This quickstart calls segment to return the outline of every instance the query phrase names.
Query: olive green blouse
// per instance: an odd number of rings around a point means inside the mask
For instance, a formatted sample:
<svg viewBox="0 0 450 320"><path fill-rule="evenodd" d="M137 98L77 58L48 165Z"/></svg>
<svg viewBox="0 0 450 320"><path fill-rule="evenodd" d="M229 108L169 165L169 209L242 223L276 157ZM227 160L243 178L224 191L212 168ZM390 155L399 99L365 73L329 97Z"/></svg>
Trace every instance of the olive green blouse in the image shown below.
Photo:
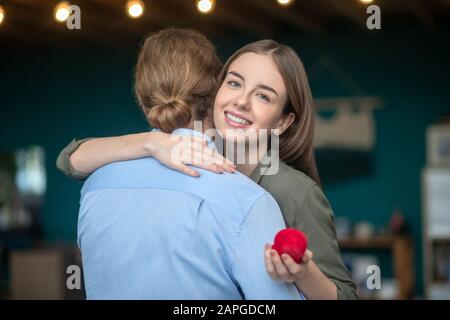
<svg viewBox="0 0 450 320"><path fill-rule="evenodd" d="M315 182L306 175L280 161L278 173L271 175L264 175L265 169L259 166L254 170L250 177L254 181L269 192L277 202L282 212L287 227L296 228L303 231L308 236L308 247L314 254L313 260L318 267L337 287L338 299L357 299L355 287L350 274L342 260L336 236L333 213L329 203L321 189ZM89 138L80 140L75 139L60 152L56 163L59 170L69 177L81 181L87 178L88 174L76 171L70 163L70 155Z"/></svg>

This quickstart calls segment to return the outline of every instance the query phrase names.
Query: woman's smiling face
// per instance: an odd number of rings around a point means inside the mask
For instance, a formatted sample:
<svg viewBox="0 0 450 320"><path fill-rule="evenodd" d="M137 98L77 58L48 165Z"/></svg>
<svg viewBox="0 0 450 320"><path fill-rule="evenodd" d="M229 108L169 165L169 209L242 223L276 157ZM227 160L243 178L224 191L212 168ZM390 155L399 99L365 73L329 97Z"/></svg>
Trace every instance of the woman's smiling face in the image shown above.
<svg viewBox="0 0 450 320"><path fill-rule="evenodd" d="M287 116L283 115L283 109L287 101L287 91L283 79L270 55L250 53L244 53L231 63L223 82L220 87L216 96L214 106L214 121L216 129L220 130L221 135L225 136L233 130L240 129L246 131L253 128L257 133L259 129L279 129L284 130L286 125L292 123L294 115Z"/></svg>

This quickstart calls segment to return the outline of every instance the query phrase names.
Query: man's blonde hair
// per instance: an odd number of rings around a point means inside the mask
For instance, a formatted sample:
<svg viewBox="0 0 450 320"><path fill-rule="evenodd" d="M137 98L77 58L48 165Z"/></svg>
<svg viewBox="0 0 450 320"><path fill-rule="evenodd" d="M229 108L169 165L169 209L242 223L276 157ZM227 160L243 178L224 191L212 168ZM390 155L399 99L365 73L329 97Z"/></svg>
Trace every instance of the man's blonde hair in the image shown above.
<svg viewBox="0 0 450 320"><path fill-rule="evenodd" d="M169 28L160 31L147 37L140 50L135 75L135 90L139 104L152 127L158 128L167 133L171 132L177 128L185 126L192 120L203 120L212 107L213 99L217 90L218 75L221 67L221 63L211 42L204 36L196 31L183 29Z"/></svg>

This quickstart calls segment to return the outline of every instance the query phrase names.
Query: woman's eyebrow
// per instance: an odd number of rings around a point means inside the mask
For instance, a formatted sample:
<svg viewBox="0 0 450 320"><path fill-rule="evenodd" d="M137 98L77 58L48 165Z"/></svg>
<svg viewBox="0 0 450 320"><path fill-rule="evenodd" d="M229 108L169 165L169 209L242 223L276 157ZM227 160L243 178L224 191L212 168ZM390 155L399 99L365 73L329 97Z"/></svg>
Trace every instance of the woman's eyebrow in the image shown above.
<svg viewBox="0 0 450 320"><path fill-rule="evenodd" d="M279 95L276 90L269 86L261 84L260 84L256 87L273 92L275 95L279 96Z"/></svg>
<svg viewBox="0 0 450 320"><path fill-rule="evenodd" d="M235 71L231 71L227 73L230 74L231 74L241 79L241 80L245 81L245 79L242 75Z"/></svg>
<svg viewBox="0 0 450 320"><path fill-rule="evenodd" d="M273 92L275 95L279 96L278 92L276 90L269 86L262 84L258 84L258 86L256 87ZM229 71L228 74L231 74L239 78L243 81L245 81L245 79L242 75L235 71Z"/></svg>

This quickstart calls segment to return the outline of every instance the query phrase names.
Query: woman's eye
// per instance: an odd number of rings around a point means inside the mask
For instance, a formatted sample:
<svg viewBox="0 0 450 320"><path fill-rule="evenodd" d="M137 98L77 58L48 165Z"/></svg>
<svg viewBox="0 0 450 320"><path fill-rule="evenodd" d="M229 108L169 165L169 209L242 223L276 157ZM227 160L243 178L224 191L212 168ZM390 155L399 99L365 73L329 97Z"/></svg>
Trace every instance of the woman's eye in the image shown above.
<svg viewBox="0 0 450 320"><path fill-rule="evenodd" d="M269 102L270 102L270 99L267 95L263 94L258 94L258 97L264 101Z"/></svg>
<svg viewBox="0 0 450 320"><path fill-rule="evenodd" d="M228 81L228 85L233 88L239 88L240 86L241 85L237 82L232 80L230 81Z"/></svg>

